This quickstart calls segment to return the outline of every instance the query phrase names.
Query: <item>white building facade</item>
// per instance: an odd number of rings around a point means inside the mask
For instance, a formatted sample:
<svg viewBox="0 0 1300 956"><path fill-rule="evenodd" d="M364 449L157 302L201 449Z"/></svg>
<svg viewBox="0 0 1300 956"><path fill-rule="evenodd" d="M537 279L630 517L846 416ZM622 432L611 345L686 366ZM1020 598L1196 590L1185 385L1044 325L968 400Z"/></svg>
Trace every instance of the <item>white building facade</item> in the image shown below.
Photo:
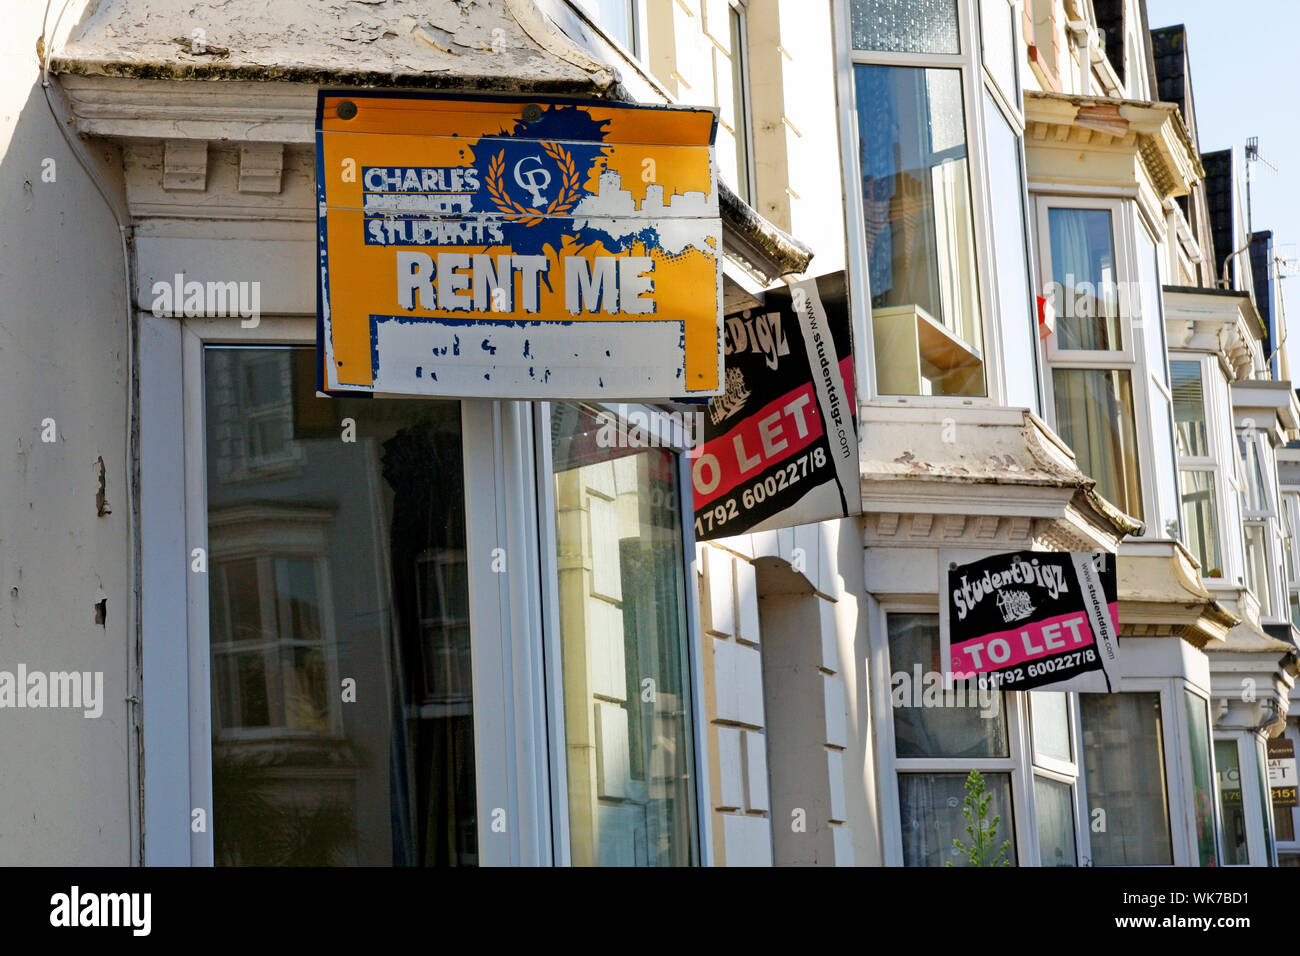
<svg viewBox="0 0 1300 956"><path fill-rule="evenodd" d="M56 24L25 14L3 65L18 90L0 175L25 238L4 240L20 280L8 337L25 360L3 388L20 453L0 487L0 539L11 543L0 600L1 665L104 672L105 718L31 712L0 725L0 741L76 741L2 786L0 861L167 865L960 865L962 787L972 769L983 773L1014 865L1271 865L1300 857L1288 807L1276 824L1267 783L1267 740L1297 733L1293 707L1300 477L1289 472L1300 407L1267 353L1247 256L1221 289L1217 248L1187 71L1171 68L1138 0L1103 5L1065 0L506 0L412 11L395 0L304 16L300 4L205 0L71 1ZM488 400L325 399L315 395L316 92L348 87L675 103L716 109L725 311L748 308L793 279L846 274L855 342L862 516L695 543L688 448L603 449L593 436L616 406ZM949 566L1018 550L1106 552L1118 563L1122 672L1116 694L1000 693L975 700L922 694L940 659ZM177 281L247 293L239 309L158 310L156 296ZM74 318L97 348L71 348ZM69 791L73 765L94 785ZM48 157L59 179L37 183Z"/></svg>

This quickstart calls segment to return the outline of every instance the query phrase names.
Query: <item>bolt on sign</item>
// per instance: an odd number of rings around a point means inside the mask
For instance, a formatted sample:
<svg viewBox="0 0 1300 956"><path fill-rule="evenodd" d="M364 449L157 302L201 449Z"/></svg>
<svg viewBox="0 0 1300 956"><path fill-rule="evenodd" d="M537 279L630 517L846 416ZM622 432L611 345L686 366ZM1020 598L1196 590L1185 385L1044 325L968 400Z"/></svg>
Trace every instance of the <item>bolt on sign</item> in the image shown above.
<svg viewBox="0 0 1300 956"><path fill-rule="evenodd" d="M1119 678L1118 610L1115 556L1108 554L1018 551L949 567L945 623L941 621L944 672L956 679L977 679L980 685L999 690L1045 689L1055 691L1114 692Z"/></svg>
<svg viewBox="0 0 1300 956"><path fill-rule="evenodd" d="M764 306L730 315L724 320L726 368L724 394L712 400L703 419L703 440L690 451L697 540L706 540L751 531L785 527L861 513L852 343L845 275L841 272L765 293Z"/></svg>
<svg viewBox="0 0 1300 956"><path fill-rule="evenodd" d="M712 110L537 98L474 98L407 92L321 91L317 111L319 388L325 392L533 399L703 399L722 392L721 317L721 226L713 148L717 120Z"/></svg>

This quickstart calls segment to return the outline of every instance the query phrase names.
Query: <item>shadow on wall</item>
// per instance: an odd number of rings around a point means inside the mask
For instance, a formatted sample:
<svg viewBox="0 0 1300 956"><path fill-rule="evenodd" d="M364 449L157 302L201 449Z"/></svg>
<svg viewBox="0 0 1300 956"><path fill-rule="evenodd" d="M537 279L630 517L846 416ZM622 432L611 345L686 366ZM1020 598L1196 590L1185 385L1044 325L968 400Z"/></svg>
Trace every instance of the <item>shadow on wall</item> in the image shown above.
<svg viewBox="0 0 1300 956"><path fill-rule="evenodd" d="M0 669L102 671L106 705L102 718L69 721L65 712L29 709L7 712L0 724L0 748L22 771L5 777L5 864L123 865L133 862L130 768L126 754L132 751L127 685L128 579L127 358L126 295L119 233L108 208L66 144L46 103L35 53L44 3L6 4L4 37L0 45L0 367L0 542ZM121 157L112 145L87 144L108 187L122 192ZM102 457L104 508L96 505ZM103 626L96 623L97 605L103 608Z"/></svg>

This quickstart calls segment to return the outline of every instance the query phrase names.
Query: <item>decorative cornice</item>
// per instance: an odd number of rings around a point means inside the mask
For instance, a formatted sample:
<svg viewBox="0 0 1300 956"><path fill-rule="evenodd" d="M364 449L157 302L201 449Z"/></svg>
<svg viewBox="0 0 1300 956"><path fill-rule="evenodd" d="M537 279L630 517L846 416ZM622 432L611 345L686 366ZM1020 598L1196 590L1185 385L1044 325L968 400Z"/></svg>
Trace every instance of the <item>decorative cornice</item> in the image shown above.
<svg viewBox="0 0 1300 956"><path fill-rule="evenodd" d="M201 218L244 218L252 216L306 220L315 218L314 193L302 197L299 205L281 204L273 216L259 198L279 192L279 178L285 174L285 147L315 146L316 87L291 83L198 83L174 79L153 81L92 76L66 76L61 79L79 134L122 141L138 154L147 155L158 141L166 143L164 191L189 190L190 195L153 196L147 209L133 209L134 215L167 215ZM767 286L788 275L806 273L813 255L812 248L770 223L719 180L719 205L723 226L723 252L761 286ZM205 165L209 143L240 146L239 194L223 198L197 195L203 191L199 156ZM281 170L275 171L277 151Z"/></svg>
<svg viewBox="0 0 1300 956"><path fill-rule="evenodd" d="M1198 649L1224 641L1231 629L1242 620L1218 602L1202 584L1193 559L1178 541L1143 544L1140 552L1122 545L1117 563L1118 577L1120 633L1122 637L1179 637Z"/></svg>
<svg viewBox="0 0 1300 956"><path fill-rule="evenodd" d="M1249 378L1257 365L1263 367L1261 343L1265 334L1263 324L1248 293L1195 287L1163 286L1163 296L1167 339L1171 350L1181 349L1214 353L1231 381Z"/></svg>
<svg viewBox="0 0 1300 956"><path fill-rule="evenodd" d="M1188 193L1193 183L1204 177L1204 169L1176 104L1028 90L1024 93L1027 134L1026 141L1030 179L1041 178L1042 149L1064 149L1084 161L1091 155L1116 154L1138 158L1160 200ZM1118 172L1101 163L1085 161L1071 164L1072 176L1078 183L1132 185L1131 167L1121 180ZM1047 171L1048 179L1061 175L1060 167Z"/></svg>

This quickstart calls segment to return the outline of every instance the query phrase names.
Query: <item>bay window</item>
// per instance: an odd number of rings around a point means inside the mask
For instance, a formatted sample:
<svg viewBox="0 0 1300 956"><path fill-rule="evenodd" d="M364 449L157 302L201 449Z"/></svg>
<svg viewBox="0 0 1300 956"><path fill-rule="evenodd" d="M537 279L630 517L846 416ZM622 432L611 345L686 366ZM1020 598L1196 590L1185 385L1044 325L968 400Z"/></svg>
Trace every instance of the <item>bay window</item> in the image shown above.
<svg viewBox="0 0 1300 956"><path fill-rule="evenodd" d="M1221 444L1210 440L1213 433L1206 400L1205 373L1202 359L1180 359L1169 361L1173 400L1176 444L1179 464L1179 485L1185 545L1200 564L1202 577L1221 578L1224 574L1224 559L1220 531L1219 488L1220 466L1213 450Z"/></svg>
<svg viewBox="0 0 1300 956"><path fill-rule="evenodd" d="M1275 580L1283 567L1278 557L1282 536L1274 486L1270 479L1274 473L1272 452L1267 436L1250 426L1238 430L1237 437L1242 475L1241 500L1245 554L1245 584L1259 601L1261 618L1285 618L1286 614L1277 596L1281 592L1275 588Z"/></svg>
<svg viewBox="0 0 1300 956"><path fill-rule="evenodd" d="M846 55L851 61L851 87L844 90L844 117L855 133L845 159L859 174L851 185L854 268L870 310L869 337L875 359L868 391L879 397L981 398L1001 390L994 376L1003 363L1035 367L1034 308L1028 275L1021 142L1024 126L1019 100L1015 7L1006 0L975 4L974 0L838 0L850 24ZM1007 389L1015 406L1038 408L1037 374L1018 377ZM985 322L992 314L1005 317L999 324Z"/></svg>
<svg viewBox="0 0 1300 956"><path fill-rule="evenodd" d="M728 25L729 47L726 54L715 48L713 55L719 67L719 93L722 123L730 126L733 153L734 183L737 195L751 205L755 205L750 106L746 12L741 0L731 0L728 10ZM722 70L724 61L730 75L730 103L725 103Z"/></svg>
<svg viewBox="0 0 1300 956"><path fill-rule="evenodd" d="M896 690L891 707L903 865L911 866L967 865L967 859L954 846L953 839L967 840L962 812L965 782L970 769L980 769L991 797L990 814L1000 817L995 842L1012 841L1009 861L1014 865L1017 859L1012 800L1012 769L1006 695L986 690L981 698L973 681L954 681L948 698L923 696L922 686L929 681L934 695L942 670L938 614L895 611L886 615L887 657L892 686ZM905 683L908 693L896 694Z"/></svg>
<svg viewBox="0 0 1300 956"><path fill-rule="evenodd" d="M213 858L220 865L473 865L479 860L473 698L470 665L460 402L315 397L312 348L212 346L202 350L206 435ZM353 440L339 440L349 422Z"/></svg>
<svg viewBox="0 0 1300 956"><path fill-rule="evenodd" d="M1096 481L1096 492L1126 513L1145 522L1149 537L1180 538L1185 516L1180 514L1174 431L1175 402L1165 355L1159 263L1156 246L1132 201L1043 195L1038 197L1038 227L1043 285L1056 310L1056 330L1046 339L1045 350L1050 367L1056 431L1075 453L1080 469Z"/></svg>
<svg viewBox="0 0 1300 956"><path fill-rule="evenodd" d="M1295 536L1295 529L1300 526L1300 496L1292 492L1282 492L1281 497L1281 508L1284 525L1284 560L1290 619L1293 626L1300 630L1300 580L1297 576L1300 564L1297 560L1296 550L1300 543Z"/></svg>
<svg viewBox="0 0 1300 956"><path fill-rule="evenodd" d="M857 64L854 69L858 112L877 386L882 394L919 395L984 395L983 345L961 70Z"/></svg>
<svg viewBox="0 0 1300 956"><path fill-rule="evenodd" d="M682 524L685 467L682 447L604 448L596 438L611 411L570 404L316 396L312 322L273 317L248 330L236 320L149 318L141 387L155 413L143 451L142 472L165 465L187 479L152 493L183 519L181 530L153 523L144 538L151 594L179 593L190 678L168 700L156 686L151 697L174 734L153 765L168 768L148 783L180 792L185 812L152 810L152 861L170 864L436 866L551 864L682 865L711 863L712 846L699 810L704 797L698 623L686 595L690 526ZM146 633L173 633L176 618L159 612L145 619ZM173 554L188 556L175 575Z"/></svg>

